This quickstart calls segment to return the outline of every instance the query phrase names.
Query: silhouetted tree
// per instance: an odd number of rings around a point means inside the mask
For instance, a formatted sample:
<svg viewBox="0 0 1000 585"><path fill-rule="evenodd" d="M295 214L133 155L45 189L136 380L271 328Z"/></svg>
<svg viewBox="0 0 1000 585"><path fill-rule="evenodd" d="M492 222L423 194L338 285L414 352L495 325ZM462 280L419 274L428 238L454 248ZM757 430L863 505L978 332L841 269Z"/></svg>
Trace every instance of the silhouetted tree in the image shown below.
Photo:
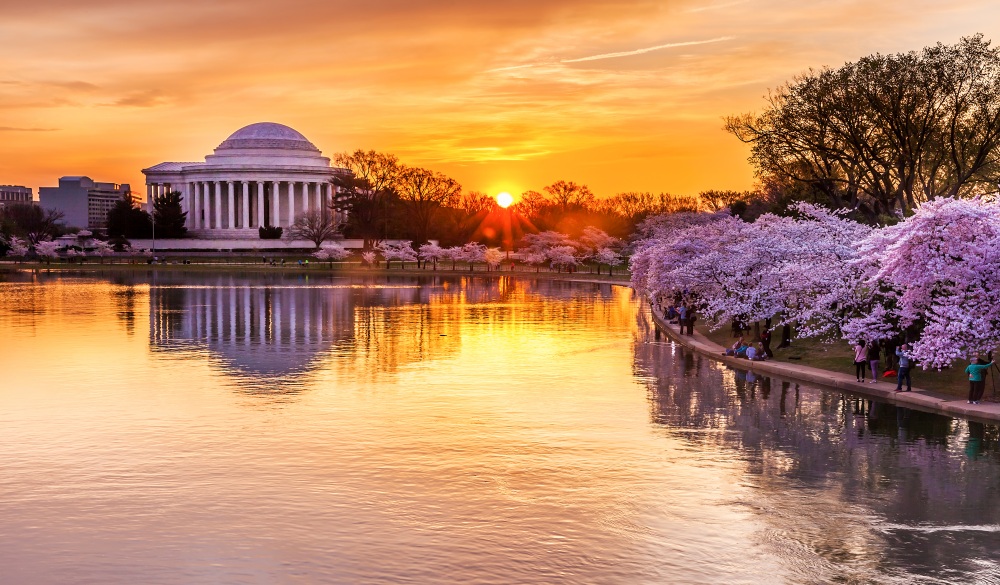
<svg viewBox="0 0 1000 585"><path fill-rule="evenodd" d="M33 245L45 239L54 239L63 233L65 227L61 222L64 216L62 212L52 209L44 209L37 205L25 203L17 203L0 208L0 225L4 225L4 231L11 235L23 238Z"/></svg>
<svg viewBox="0 0 1000 585"><path fill-rule="evenodd" d="M419 244L427 242L433 227L434 219L442 207L452 202L461 192L461 185L455 180L440 173L421 168L409 167L403 170L398 180L396 188L403 206L407 213L407 222L411 227L415 242Z"/></svg>
<svg viewBox="0 0 1000 585"><path fill-rule="evenodd" d="M586 209L592 206L595 200L595 196L586 185L578 185L573 182L569 182L561 180L543 188L550 198L553 204L560 206L563 212L567 212L573 209Z"/></svg>
<svg viewBox="0 0 1000 585"><path fill-rule="evenodd" d="M139 238L148 238L152 236L152 220L148 213L138 208L135 198L131 193L125 193L122 197L108 213L107 224L107 233L110 238L124 238L128 239Z"/></svg>
<svg viewBox="0 0 1000 585"><path fill-rule="evenodd" d="M346 214L345 236L364 239L364 249L369 250L388 236L394 225L394 220L399 214L399 198L394 188L403 169L395 155L373 151L356 150L352 153L342 153L335 155L334 160L337 165L351 171L350 176L338 176L332 181L337 188L332 208Z"/></svg>
<svg viewBox="0 0 1000 585"><path fill-rule="evenodd" d="M302 239L312 241L318 250L322 243L333 238L338 232L341 226L334 218L332 214L318 211L309 211L298 215L289 230L291 237L295 239Z"/></svg>
<svg viewBox="0 0 1000 585"><path fill-rule="evenodd" d="M894 212L911 213L921 202L940 197L971 196L995 191L1000 171L1000 52L980 35L962 38L956 45L937 45L915 52L887 55L871 55L837 69L810 72L773 91L763 113L728 117L725 129L752 147L750 160L763 180L771 177L809 184L808 192L821 192L833 206L857 209L870 221Z"/></svg>
<svg viewBox="0 0 1000 585"><path fill-rule="evenodd" d="M153 215L155 223L155 236L162 238L180 238L185 236L187 232L186 224L187 212L183 211L181 204L182 196L180 192L173 191L155 197Z"/></svg>

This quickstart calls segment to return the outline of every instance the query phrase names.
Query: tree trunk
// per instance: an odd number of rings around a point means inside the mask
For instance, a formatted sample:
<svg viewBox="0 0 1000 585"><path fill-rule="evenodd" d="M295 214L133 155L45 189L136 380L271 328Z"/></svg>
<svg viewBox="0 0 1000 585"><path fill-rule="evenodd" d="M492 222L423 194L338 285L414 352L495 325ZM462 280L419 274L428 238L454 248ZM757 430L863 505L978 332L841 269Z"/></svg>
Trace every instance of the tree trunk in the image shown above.
<svg viewBox="0 0 1000 585"><path fill-rule="evenodd" d="M790 346L791 342L791 326L786 324L782 329L782 334L781 341L778 347L781 348Z"/></svg>

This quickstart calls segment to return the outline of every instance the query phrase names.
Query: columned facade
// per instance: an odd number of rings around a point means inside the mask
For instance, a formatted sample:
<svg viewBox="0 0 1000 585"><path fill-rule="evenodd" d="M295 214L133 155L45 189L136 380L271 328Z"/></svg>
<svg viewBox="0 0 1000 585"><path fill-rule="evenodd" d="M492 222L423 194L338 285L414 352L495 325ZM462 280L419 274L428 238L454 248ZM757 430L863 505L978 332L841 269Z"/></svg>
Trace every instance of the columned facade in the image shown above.
<svg viewBox="0 0 1000 585"><path fill-rule="evenodd" d="M263 226L279 226L287 230L301 214L308 212L332 214L333 177L347 175L349 170L331 167L329 159L299 133L281 124L261 123L248 126L236 132L205 158L205 163L163 163L143 170L147 180L147 200L150 211L156 195L177 190L182 194L182 209L187 212L187 228L193 237L229 239L258 238L258 229Z"/></svg>

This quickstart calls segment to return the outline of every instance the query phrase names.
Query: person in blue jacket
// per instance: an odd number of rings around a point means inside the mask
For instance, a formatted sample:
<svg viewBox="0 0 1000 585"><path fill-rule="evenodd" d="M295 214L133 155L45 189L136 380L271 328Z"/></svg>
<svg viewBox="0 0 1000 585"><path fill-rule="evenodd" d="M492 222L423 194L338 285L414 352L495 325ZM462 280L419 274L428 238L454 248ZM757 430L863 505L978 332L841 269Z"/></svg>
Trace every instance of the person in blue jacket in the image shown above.
<svg viewBox="0 0 1000 585"><path fill-rule="evenodd" d="M968 404L978 404L985 390L985 372L994 364L993 360L988 363L977 357L975 361L968 366L965 371L969 376L970 386Z"/></svg>
<svg viewBox="0 0 1000 585"><path fill-rule="evenodd" d="M910 370L912 362L909 352L908 344L904 343L897 348L896 353L899 363L897 374L897 385L896 392L902 391L902 384L904 377L906 381L906 392L911 391L911 379Z"/></svg>

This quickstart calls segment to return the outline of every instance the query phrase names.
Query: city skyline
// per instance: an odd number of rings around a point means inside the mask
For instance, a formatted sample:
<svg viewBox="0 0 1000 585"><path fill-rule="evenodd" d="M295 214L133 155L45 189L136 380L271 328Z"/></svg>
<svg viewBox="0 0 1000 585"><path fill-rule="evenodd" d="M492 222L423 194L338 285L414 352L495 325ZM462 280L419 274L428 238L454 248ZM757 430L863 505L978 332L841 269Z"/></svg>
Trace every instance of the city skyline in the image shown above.
<svg viewBox="0 0 1000 585"><path fill-rule="evenodd" d="M392 152L408 164L439 170L457 179L466 190L518 193L564 179L586 184L601 197L628 190L693 194L706 189L747 189L754 183L746 147L722 129L722 116L760 110L767 91L811 68L834 67L868 54L908 51L978 33L995 40L998 9L986 2L970 1L938 5L927 2L831 2L806 6L784 1L576 2L557 1L506 4L382 3L366 6L295 1L276 7L267 1L205 4L183 1L167 5L97 0L82 3L46 0L8 8L0 33L9 42L0 63L0 182L41 188L66 175L88 175L96 180L142 185L141 169L162 160L197 160L223 137L252 122L274 121L296 128L328 155L361 148Z"/></svg>

